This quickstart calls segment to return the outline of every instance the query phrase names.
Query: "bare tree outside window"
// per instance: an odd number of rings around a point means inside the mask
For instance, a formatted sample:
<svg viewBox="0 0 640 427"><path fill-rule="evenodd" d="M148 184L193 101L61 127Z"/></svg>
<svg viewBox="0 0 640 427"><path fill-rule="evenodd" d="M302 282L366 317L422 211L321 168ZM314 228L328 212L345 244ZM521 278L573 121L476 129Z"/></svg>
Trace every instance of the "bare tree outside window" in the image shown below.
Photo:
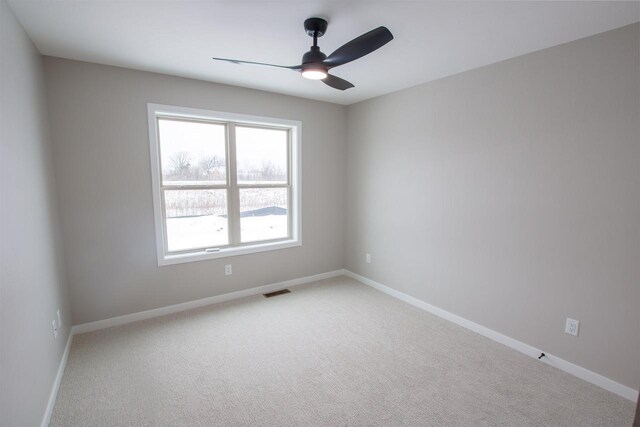
<svg viewBox="0 0 640 427"><path fill-rule="evenodd" d="M175 179L184 180L188 179L189 173L189 169L191 165L191 156L186 151L182 151L173 154L169 160L171 167L171 169L169 173L171 177Z"/></svg>
<svg viewBox="0 0 640 427"><path fill-rule="evenodd" d="M208 156L204 157L199 160L199 166L200 172L205 179L215 181L224 180L226 176L225 163L224 159L216 155L212 156Z"/></svg>

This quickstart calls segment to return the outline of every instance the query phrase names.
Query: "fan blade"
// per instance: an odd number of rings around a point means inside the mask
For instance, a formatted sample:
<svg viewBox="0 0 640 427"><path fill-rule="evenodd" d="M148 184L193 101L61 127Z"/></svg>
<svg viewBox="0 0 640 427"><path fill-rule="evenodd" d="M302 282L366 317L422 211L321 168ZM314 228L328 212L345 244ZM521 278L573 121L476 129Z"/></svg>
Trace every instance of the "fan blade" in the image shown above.
<svg viewBox="0 0 640 427"><path fill-rule="evenodd" d="M286 66L271 64L255 62L238 60L232 59L220 58L214 57L211 59L222 61L224 61L236 64L242 64L257 65L275 67L288 69L295 70L299 70L303 67L301 65L293 66Z"/></svg>
<svg viewBox="0 0 640 427"><path fill-rule="evenodd" d="M331 75L326 75L328 76L324 79L322 81L329 86L336 89L344 91L345 90L353 87L355 86L351 83L341 78Z"/></svg>
<svg viewBox="0 0 640 427"><path fill-rule="evenodd" d="M393 40L393 36L389 30L385 27L381 26L352 40L339 48L326 58L323 63L330 68L348 63L364 56L376 50Z"/></svg>

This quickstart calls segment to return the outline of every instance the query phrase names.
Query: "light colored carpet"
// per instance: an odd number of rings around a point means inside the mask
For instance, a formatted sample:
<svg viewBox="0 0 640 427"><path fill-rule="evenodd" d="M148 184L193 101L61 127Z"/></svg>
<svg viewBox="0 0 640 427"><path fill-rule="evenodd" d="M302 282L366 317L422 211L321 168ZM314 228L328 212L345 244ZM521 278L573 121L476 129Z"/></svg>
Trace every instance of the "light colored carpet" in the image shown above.
<svg viewBox="0 0 640 427"><path fill-rule="evenodd" d="M635 406L631 402L345 277L292 288L292 293L268 299L258 296L75 336L51 421L53 426L284 426L409 425L432 426L631 426Z"/></svg>

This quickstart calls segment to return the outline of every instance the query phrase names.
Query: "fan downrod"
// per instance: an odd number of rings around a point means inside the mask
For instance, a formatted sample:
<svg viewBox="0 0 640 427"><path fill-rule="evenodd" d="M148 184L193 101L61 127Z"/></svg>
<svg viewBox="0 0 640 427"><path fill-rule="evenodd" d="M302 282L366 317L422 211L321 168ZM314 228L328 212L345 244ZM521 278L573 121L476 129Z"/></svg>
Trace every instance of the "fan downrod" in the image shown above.
<svg viewBox="0 0 640 427"><path fill-rule="evenodd" d="M328 24L328 22L321 18L313 17L305 20L304 23L304 27L307 34L312 37L319 37L323 36L326 32Z"/></svg>

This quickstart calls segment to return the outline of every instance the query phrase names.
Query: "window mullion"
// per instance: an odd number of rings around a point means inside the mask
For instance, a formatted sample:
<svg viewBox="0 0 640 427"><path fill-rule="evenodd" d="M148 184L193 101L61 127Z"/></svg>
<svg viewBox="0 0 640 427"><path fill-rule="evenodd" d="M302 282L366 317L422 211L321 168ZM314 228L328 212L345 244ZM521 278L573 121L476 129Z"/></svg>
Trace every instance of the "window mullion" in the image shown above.
<svg viewBox="0 0 640 427"><path fill-rule="evenodd" d="M162 218L163 242L164 249L165 253L169 253L168 246L168 227L167 222L166 211L165 190L161 185L160 190L160 198Z"/></svg>
<svg viewBox="0 0 640 427"><path fill-rule="evenodd" d="M165 185L161 185L160 188L163 190L210 190L221 189L223 190L229 187L226 185L176 185L169 184Z"/></svg>
<svg viewBox="0 0 640 427"><path fill-rule="evenodd" d="M289 238L293 238L293 216L297 213L293 213L292 206L292 196L293 198L292 189L292 179L291 175L293 170L292 157L292 131L288 129L287 134L287 214L287 234Z"/></svg>
<svg viewBox="0 0 640 427"><path fill-rule="evenodd" d="M281 184L279 183L275 183L277 184L238 184L238 188L243 189L253 189L268 188L286 188L290 187L290 185L285 183Z"/></svg>
<svg viewBox="0 0 640 427"><path fill-rule="evenodd" d="M229 232L229 240L232 245L236 245L240 243L240 210L239 193L237 179L236 145L236 140L235 123L228 123L228 148L229 166L228 170L229 176L228 205Z"/></svg>

